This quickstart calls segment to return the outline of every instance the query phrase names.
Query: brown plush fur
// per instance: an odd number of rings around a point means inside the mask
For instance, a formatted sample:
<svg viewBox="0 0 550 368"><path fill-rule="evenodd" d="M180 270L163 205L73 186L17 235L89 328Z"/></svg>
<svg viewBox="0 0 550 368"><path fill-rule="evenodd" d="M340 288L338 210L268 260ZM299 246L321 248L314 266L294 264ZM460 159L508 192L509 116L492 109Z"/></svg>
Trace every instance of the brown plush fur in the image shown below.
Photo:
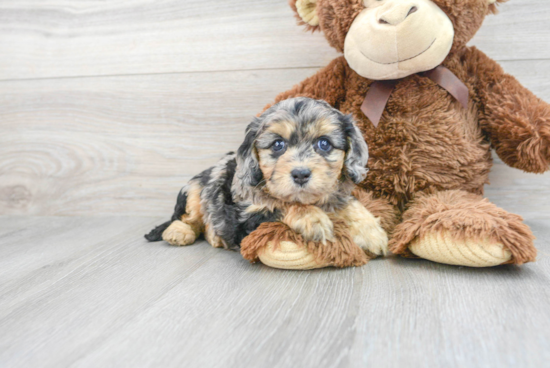
<svg viewBox="0 0 550 368"><path fill-rule="evenodd" d="M298 96L323 99L344 113L353 115L369 146L369 174L361 186L369 195L359 195L366 206L379 217L384 227L390 234L400 212L408 221L396 231L393 250L401 254L407 254L407 243L413 238L403 235L403 227L418 229L412 233L421 234L424 224L414 211L414 206L409 207L412 214L404 212L408 205L418 194L433 195L438 199L437 193L456 190L476 194L470 198L482 196L492 163L490 149L494 148L499 157L510 166L526 171L540 173L548 170L550 159L550 106L525 89L514 77L507 75L497 63L475 48L465 46L481 26L486 15L496 12L496 4L489 5L487 0L433 0L450 18L456 30L452 49L443 64L465 83L470 93L469 107L465 109L445 90L428 78L412 75L401 80L393 92L377 129L361 111L361 105L373 81L363 78L350 68L344 57L337 58L326 67L290 90L277 96L276 101ZM446 203L451 211L454 205L461 214L470 209L476 214L482 214L481 224L499 224L500 228L487 233L505 244L514 255L514 263L533 261L535 252L531 233L518 216L509 214L485 201L476 201L487 206L477 212L462 203ZM354 19L363 9L362 0L318 0L319 29L323 32L329 43L339 51L343 50L345 37ZM455 217L452 223L463 232L464 236L485 234L470 217ZM440 207L434 201L426 201L425 210L439 213Z"/></svg>
<svg viewBox="0 0 550 368"><path fill-rule="evenodd" d="M430 232L438 232L445 230L458 240L478 240L489 239L494 242L502 244L511 251L513 257L510 263L521 264L535 260L537 253L533 246L534 237L528 227L522 222L522 218L499 208L480 196L458 190L441 192L433 195L421 194L413 201L403 217L403 222L397 226L390 242L390 249L394 252L411 257L415 256L408 250L408 246L413 239L420 238Z"/></svg>
<svg viewBox="0 0 550 368"><path fill-rule="evenodd" d="M346 224L342 221L334 219L334 242L327 241L326 245L321 245L315 242L305 242L302 237L293 231L286 225L282 223L264 223L241 242L241 253L244 258L252 262L257 262L259 255L269 242L273 242L275 249L283 241L290 241L299 244L303 244L319 263L324 264L328 263L337 268L352 267L358 267L367 263L369 258L362 249L357 246L349 234Z"/></svg>

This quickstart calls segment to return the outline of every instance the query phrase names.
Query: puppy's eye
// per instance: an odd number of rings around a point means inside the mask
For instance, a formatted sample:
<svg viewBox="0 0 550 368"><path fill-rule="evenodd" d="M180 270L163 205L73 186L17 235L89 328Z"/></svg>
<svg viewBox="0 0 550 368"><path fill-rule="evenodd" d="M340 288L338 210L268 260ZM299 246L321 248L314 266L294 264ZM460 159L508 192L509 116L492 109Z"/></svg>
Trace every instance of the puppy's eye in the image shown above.
<svg viewBox="0 0 550 368"><path fill-rule="evenodd" d="M327 152L331 150L332 148L332 146L328 139L322 138L318 140L317 145L320 150L324 152Z"/></svg>
<svg viewBox="0 0 550 368"><path fill-rule="evenodd" d="M285 147L286 146L285 141L281 140L276 140L273 144L272 146L272 150L275 152L279 152L283 150Z"/></svg>

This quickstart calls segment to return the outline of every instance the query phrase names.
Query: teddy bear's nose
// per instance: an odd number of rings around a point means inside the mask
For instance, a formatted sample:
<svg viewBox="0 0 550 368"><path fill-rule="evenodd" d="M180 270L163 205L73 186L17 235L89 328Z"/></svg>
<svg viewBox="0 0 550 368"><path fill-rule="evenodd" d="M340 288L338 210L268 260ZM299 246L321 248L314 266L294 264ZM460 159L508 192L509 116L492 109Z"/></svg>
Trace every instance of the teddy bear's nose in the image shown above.
<svg viewBox="0 0 550 368"><path fill-rule="evenodd" d="M400 24L412 14L418 11L418 7L415 5L408 5L402 6L394 7L383 14L379 19L379 24L384 24L396 26Z"/></svg>

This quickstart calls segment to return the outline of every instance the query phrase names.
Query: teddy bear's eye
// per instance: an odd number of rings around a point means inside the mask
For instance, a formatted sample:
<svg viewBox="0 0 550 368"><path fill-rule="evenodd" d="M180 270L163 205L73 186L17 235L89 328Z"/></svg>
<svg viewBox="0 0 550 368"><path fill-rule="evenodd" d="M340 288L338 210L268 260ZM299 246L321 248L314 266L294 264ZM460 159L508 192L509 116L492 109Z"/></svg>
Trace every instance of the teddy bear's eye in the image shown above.
<svg viewBox="0 0 550 368"><path fill-rule="evenodd" d="M275 152L279 152L283 150L284 149L286 145L285 141L281 140L277 140L273 143L272 148L272 150Z"/></svg>

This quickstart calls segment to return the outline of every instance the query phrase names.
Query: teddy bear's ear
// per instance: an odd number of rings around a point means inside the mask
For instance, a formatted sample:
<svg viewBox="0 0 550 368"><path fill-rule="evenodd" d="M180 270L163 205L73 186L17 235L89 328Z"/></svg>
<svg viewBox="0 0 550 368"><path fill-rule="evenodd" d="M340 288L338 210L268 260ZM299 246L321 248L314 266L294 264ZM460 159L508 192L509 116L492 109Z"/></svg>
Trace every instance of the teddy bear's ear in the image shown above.
<svg viewBox="0 0 550 368"><path fill-rule="evenodd" d="M506 1L508 0L487 0L489 4L489 11L490 13L497 14L498 12L497 5Z"/></svg>
<svg viewBox="0 0 550 368"><path fill-rule="evenodd" d="M319 19L317 11L317 4L318 0L289 0L289 4L296 13L296 17L301 25L305 25L308 30L314 31L319 29Z"/></svg>

